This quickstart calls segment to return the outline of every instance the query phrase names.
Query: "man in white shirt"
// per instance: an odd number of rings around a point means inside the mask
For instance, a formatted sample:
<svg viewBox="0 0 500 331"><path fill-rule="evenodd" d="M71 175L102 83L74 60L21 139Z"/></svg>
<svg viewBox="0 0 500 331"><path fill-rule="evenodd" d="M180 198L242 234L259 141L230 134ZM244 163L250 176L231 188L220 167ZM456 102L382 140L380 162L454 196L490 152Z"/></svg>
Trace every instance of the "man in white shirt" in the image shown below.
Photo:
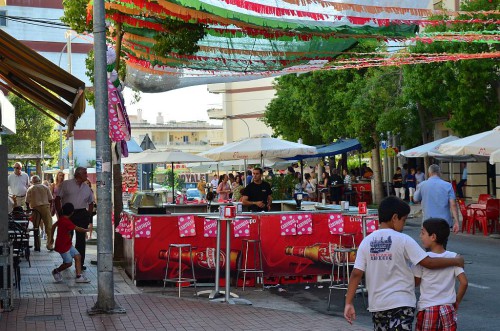
<svg viewBox="0 0 500 331"><path fill-rule="evenodd" d="M81 260L82 270L86 270L85 264L84 266L86 245L86 233L90 239L93 225L92 222L92 217L94 201L94 195L90 187L86 184L87 178L87 169L83 167L78 167L75 171L74 178L63 182L57 194L56 201L56 209L60 215L62 210L62 206L66 203L72 203L74 207L74 212L70 219L76 226L90 230L89 232L76 232L76 238L75 247L81 255Z"/></svg>
<svg viewBox="0 0 500 331"><path fill-rule="evenodd" d="M25 208L26 197L26 193L29 186L29 177L26 173L22 171L22 164L17 161L14 165L14 173L8 176L8 181L9 193L16 196L17 207L18 206Z"/></svg>

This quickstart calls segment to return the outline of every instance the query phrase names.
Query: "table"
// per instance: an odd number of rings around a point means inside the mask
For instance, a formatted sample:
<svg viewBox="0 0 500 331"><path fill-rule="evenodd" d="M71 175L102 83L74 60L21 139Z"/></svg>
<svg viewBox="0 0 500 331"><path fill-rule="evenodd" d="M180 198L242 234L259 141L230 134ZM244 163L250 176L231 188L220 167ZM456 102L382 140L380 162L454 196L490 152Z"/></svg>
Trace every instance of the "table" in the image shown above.
<svg viewBox="0 0 500 331"><path fill-rule="evenodd" d="M248 219L248 217L225 218L215 217L209 217L212 219L217 219L217 229L216 258L216 271L215 288L210 294L211 302L225 302L229 304L246 304L251 305L252 303L248 300L240 298L235 294L230 292L230 264L228 260L226 260L225 269L225 291L220 291L219 287L220 267L220 245L221 229L220 222L226 222L226 258L230 256L231 248L231 221L238 219ZM214 298L215 296L220 294L224 294L224 298Z"/></svg>

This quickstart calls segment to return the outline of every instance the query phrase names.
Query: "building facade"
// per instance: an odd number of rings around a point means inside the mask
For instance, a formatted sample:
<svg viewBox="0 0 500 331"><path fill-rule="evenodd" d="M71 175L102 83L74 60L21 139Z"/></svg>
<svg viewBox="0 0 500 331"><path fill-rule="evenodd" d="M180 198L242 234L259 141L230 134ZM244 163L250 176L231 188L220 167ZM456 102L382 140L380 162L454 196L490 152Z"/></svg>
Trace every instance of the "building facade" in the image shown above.
<svg viewBox="0 0 500 331"><path fill-rule="evenodd" d="M265 109L268 104L275 96L275 92L273 84L274 78L266 78L257 80L241 82L213 84L208 85L209 92L223 94L223 105L222 109L212 109L208 110L209 119L223 120L223 139L224 143L228 143L263 134L272 135L272 129L264 124L261 120L264 115Z"/></svg>
<svg viewBox="0 0 500 331"><path fill-rule="evenodd" d="M171 121L165 122L162 114L159 112L156 118L156 123L149 123L142 118L142 110L138 108L137 115L130 116L130 120L132 129L132 137L139 145L147 134L157 149L178 149L185 152L198 153L219 146L223 144L223 131L221 125L214 125L204 121L187 121L183 122Z"/></svg>
<svg viewBox="0 0 500 331"><path fill-rule="evenodd" d="M63 7L62 0L8 0L4 2L5 6L0 6L0 28L15 38L40 54L55 64L68 71L85 83L87 87L91 85L85 74L85 58L93 46L91 37L80 36L59 25L53 23L61 23L60 19L63 15ZM78 121L74 131L74 153L75 165L86 166L96 160L95 139L95 112L93 107L87 105L85 112ZM63 151L64 167L68 168L67 156L69 152L64 142ZM38 22L29 21L26 19L34 19ZM62 133L65 128L60 131Z"/></svg>

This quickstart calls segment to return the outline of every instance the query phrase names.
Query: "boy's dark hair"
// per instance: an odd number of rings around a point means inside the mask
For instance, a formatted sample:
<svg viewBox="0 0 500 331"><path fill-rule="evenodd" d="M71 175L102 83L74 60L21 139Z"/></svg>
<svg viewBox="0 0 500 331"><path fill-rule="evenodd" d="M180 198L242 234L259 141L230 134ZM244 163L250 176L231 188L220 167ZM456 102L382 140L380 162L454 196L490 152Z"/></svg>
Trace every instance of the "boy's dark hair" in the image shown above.
<svg viewBox="0 0 500 331"><path fill-rule="evenodd" d="M410 213L410 206L405 202L399 198L393 196L389 196L382 200L379 206L378 210L379 218L379 222L389 222L394 214L397 214L399 219L406 216Z"/></svg>
<svg viewBox="0 0 500 331"><path fill-rule="evenodd" d="M72 203L65 203L62 207L62 214L65 216L70 216L74 211L74 207Z"/></svg>
<svg viewBox="0 0 500 331"><path fill-rule="evenodd" d="M429 218L423 222L423 228L427 231L429 235L436 234L436 244L444 245L447 241L450 233L450 229L449 225L447 221L441 218Z"/></svg>

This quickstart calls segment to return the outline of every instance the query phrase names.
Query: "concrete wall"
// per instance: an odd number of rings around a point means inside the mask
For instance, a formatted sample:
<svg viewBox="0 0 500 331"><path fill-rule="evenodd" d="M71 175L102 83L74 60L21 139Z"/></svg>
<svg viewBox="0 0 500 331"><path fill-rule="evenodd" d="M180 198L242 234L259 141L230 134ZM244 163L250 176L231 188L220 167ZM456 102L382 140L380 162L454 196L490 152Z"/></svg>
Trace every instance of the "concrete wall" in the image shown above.
<svg viewBox="0 0 500 331"><path fill-rule="evenodd" d="M465 193L467 199L472 199L472 201L477 201L479 194L488 194L487 183L487 164L484 162L467 162L468 170L468 175L467 184L466 188Z"/></svg>
<svg viewBox="0 0 500 331"><path fill-rule="evenodd" d="M244 139L261 134L272 135L272 130L263 123L260 119L264 113L267 105L274 97L275 93L273 85L274 78L265 78L251 81L208 85L208 90L212 93L223 93L223 107L222 111L217 113L217 118L225 118L223 121L223 135L224 143L227 143ZM229 119L226 117L235 117Z"/></svg>

